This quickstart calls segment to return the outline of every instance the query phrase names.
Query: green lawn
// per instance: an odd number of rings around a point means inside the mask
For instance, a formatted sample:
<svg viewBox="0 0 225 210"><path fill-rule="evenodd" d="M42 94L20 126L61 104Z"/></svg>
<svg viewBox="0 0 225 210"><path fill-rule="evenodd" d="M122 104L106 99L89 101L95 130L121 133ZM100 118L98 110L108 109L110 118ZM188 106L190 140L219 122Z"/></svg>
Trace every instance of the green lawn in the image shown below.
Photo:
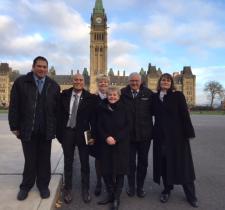
<svg viewBox="0 0 225 210"><path fill-rule="evenodd" d="M191 114L197 114L200 115L198 114L203 115L225 115L225 111L191 111Z"/></svg>
<svg viewBox="0 0 225 210"><path fill-rule="evenodd" d="M8 110L6 110L0 109L0 114L3 113L8 113Z"/></svg>

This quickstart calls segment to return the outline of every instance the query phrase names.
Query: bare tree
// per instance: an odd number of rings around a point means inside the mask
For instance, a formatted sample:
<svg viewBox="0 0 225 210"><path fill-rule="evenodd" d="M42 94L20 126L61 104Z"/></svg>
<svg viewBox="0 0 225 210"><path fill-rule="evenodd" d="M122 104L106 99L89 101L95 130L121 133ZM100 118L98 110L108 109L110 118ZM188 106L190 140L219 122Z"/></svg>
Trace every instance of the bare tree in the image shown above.
<svg viewBox="0 0 225 210"><path fill-rule="evenodd" d="M218 97L222 99L224 95L224 89L223 87L219 82L215 81L210 81L205 84L204 91L208 93L208 96L210 100L210 106L212 109L214 101L217 97Z"/></svg>

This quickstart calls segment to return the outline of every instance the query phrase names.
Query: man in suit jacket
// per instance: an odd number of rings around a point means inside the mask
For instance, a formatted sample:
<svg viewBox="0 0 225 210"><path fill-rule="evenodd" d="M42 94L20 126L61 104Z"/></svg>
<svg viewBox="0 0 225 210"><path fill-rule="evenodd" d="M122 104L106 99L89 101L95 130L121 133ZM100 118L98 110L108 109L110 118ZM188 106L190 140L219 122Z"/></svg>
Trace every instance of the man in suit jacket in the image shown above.
<svg viewBox="0 0 225 210"><path fill-rule="evenodd" d="M73 87L62 92L61 95L60 117L59 122L60 124L58 138L62 145L63 150L64 154L64 174L65 178L64 195L64 201L69 204L72 200L72 196L71 192L72 186L72 179L73 163L75 147L78 146L79 155L81 166L82 195L83 200L86 204L92 200L89 193L89 180L90 176L89 157L89 150L88 145L85 144L84 131L90 130L90 121L93 104L94 96L84 89L84 77L80 74L76 74L73 78Z"/></svg>
<svg viewBox="0 0 225 210"><path fill-rule="evenodd" d="M36 179L36 184L40 192L40 196L43 198L47 198L51 195L48 186L50 181L51 173L50 157L51 151L51 143L53 138L55 138L56 130L56 118L58 112L60 92L60 88L58 84L47 76L48 70L48 62L46 58L39 56L33 60L32 71L27 74L20 77L14 82L11 92L9 111L9 123L11 131L21 140L22 144L25 161L22 183L20 185L20 190L17 196L17 200L23 200L27 198L29 190L32 188Z"/></svg>

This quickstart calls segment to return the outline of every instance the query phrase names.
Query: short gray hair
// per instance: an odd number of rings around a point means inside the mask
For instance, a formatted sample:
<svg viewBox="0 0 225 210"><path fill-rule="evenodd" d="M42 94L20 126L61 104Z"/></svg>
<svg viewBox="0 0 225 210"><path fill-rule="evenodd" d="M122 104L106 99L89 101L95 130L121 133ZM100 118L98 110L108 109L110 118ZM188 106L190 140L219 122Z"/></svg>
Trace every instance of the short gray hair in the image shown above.
<svg viewBox="0 0 225 210"><path fill-rule="evenodd" d="M140 78L140 82L141 80L141 76L138 72L134 72L130 74L128 78L128 81L130 81L132 77L137 76Z"/></svg>
<svg viewBox="0 0 225 210"><path fill-rule="evenodd" d="M103 74L99 74L98 76L97 74L96 81L98 83L103 80L106 80L109 84L110 80L109 77L107 75Z"/></svg>
<svg viewBox="0 0 225 210"><path fill-rule="evenodd" d="M109 86L107 90L107 96L109 92L117 92L120 97L121 93L120 89L116 86Z"/></svg>

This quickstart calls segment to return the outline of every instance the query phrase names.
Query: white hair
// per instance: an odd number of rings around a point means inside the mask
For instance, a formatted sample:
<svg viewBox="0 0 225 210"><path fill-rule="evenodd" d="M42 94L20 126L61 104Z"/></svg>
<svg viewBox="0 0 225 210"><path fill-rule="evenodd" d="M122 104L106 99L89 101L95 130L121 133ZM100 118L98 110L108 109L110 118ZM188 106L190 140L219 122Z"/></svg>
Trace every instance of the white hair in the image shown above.
<svg viewBox="0 0 225 210"><path fill-rule="evenodd" d="M128 78L129 82L130 81L132 77L136 76L139 77L139 78L141 82L141 75L139 73L135 72L134 72L130 74Z"/></svg>

